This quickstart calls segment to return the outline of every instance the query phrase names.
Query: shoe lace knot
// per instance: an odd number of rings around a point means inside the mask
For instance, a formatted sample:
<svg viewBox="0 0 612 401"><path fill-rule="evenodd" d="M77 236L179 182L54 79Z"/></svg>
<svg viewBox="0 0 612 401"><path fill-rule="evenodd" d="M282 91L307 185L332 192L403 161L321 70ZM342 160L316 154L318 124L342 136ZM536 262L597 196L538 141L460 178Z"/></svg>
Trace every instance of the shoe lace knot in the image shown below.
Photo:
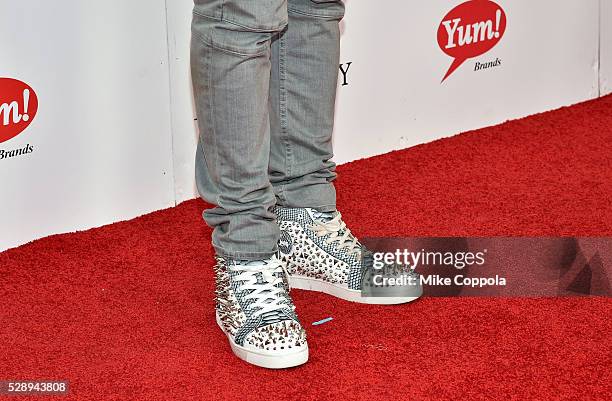
<svg viewBox="0 0 612 401"><path fill-rule="evenodd" d="M248 293L244 297L245 301L254 300L249 303L247 308L256 316L269 312L284 309L294 310L295 308L288 298L287 293L289 289L286 269L283 263L275 257L270 259L239 263L227 266L229 270L238 273L233 279L238 282L240 291L245 291Z"/></svg>
<svg viewBox="0 0 612 401"><path fill-rule="evenodd" d="M338 250L345 250L348 254L353 255L358 257L361 250L361 247L357 239L347 227L341 216L340 212L337 212L335 216L330 221L323 221L315 220L315 224L310 227L316 234L318 237L329 236L324 240L328 244L337 244Z"/></svg>

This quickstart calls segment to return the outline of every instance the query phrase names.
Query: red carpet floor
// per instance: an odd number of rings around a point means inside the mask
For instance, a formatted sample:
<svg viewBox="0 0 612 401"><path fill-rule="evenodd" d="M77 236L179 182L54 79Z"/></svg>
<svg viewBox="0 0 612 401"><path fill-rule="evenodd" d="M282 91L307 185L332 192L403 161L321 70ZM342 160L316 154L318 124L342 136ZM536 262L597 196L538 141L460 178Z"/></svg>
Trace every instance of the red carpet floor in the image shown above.
<svg viewBox="0 0 612 401"><path fill-rule="evenodd" d="M449 400L512 399L610 399L612 362L612 302L610 298L506 299L478 298L426 298L398 308L348 304L325 295L293 291L298 310L309 332L311 359L307 366L287 371L269 371L249 366L235 358L214 320L211 234L199 217L205 203L197 199L171 209L90 231L50 237L0 254L0 379L70 379L72 396L57 399L96 400L211 400L356 399ZM364 236L422 235L429 236L477 235L486 236L610 236L612 232L612 96L341 166L337 183L340 209L355 233ZM335 320L317 327L309 324L330 315Z"/></svg>

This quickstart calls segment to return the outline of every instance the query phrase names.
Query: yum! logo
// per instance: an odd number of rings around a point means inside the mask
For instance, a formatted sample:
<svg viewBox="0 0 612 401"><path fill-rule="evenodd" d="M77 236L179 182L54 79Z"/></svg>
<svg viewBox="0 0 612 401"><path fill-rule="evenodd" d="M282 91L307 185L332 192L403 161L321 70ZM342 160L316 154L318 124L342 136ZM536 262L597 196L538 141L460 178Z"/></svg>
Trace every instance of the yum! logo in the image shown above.
<svg viewBox="0 0 612 401"><path fill-rule="evenodd" d="M38 99L35 93L31 87L25 83L11 78L0 78L0 143L4 142L22 133L32 122L38 110Z"/></svg>
<svg viewBox="0 0 612 401"><path fill-rule="evenodd" d="M470 0L455 7L444 17L438 28L437 38L440 48L448 55L454 59L442 80L443 81L468 59L484 54L494 47L501 40L506 28L506 16L502 7L490 0Z"/></svg>

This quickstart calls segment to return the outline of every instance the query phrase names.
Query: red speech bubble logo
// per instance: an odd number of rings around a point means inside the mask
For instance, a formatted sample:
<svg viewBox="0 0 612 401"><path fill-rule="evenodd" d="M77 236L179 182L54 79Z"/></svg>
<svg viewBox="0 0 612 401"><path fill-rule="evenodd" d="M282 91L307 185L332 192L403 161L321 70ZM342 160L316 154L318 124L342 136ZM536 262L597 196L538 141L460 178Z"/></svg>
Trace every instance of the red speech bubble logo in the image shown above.
<svg viewBox="0 0 612 401"><path fill-rule="evenodd" d="M484 54L495 46L501 40L506 28L506 15L502 7L490 0L470 0L455 7L445 16L439 26L437 36L439 46L445 53L454 59L451 65L443 78L442 82L468 59Z"/></svg>
<svg viewBox="0 0 612 401"><path fill-rule="evenodd" d="M23 82L15 79L7 78L0 78L0 143L4 142L22 133L32 122L38 110L38 98L34 91L30 86Z"/></svg>

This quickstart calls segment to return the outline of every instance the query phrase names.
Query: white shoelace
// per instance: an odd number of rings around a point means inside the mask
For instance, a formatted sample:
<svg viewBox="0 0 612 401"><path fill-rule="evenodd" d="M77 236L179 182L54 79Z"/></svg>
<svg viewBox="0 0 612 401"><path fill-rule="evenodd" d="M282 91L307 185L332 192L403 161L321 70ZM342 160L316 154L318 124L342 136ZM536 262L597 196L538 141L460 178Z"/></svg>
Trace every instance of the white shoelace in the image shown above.
<svg viewBox="0 0 612 401"><path fill-rule="evenodd" d="M338 243L338 249L341 250L345 249L348 254L359 256L360 248L358 244L358 240L355 238L342 220L340 212L337 212L335 216L330 220L326 221L315 220L317 223L309 227L315 232L318 237L329 235L329 236L325 241L327 244Z"/></svg>
<svg viewBox="0 0 612 401"><path fill-rule="evenodd" d="M234 279L243 283L240 286L240 290L253 290L243 298L256 300L249 305L249 309L255 310L253 314L255 317L268 312L286 308L291 309L293 305L287 304L287 299L284 295L286 292L284 287L277 287L278 284L283 283L283 279L275 275L275 273L283 272L286 278L287 273L284 266L275 256L270 259L263 261L256 261L237 264L228 266L228 269L235 272L241 272ZM258 282L257 273L261 273L264 283Z"/></svg>

